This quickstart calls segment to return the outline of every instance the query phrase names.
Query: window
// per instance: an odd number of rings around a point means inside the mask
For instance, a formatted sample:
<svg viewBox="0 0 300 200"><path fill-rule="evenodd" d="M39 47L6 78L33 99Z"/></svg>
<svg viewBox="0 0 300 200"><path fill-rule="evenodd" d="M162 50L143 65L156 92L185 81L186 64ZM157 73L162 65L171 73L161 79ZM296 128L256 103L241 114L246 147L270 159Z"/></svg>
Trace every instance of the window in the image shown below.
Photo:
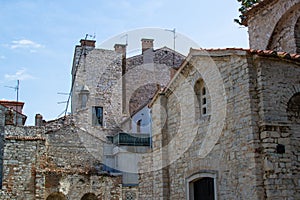
<svg viewBox="0 0 300 200"><path fill-rule="evenodd" d="M197 102L195 103L196 107L196 112L197 116L203 116L207 115L208 110L207 109L207 93L205 85L203 80L201 79L200 79L195 83L194 90L195 94L197 98L196 97Z"/></svg>
<svg viewBox="0 0 300 200"><path fill-rule="evenodd" d="M190 200L215 200L217 199L216 186L216 173L211 173L206 172L202 173L199 173L195 174L189 178L187 180L187 199Z"/></svg>
<svg viewBox="0 0 300 200"><path fill-rule="evenodd" d="M92 110L93 114L92 112L93 116L93 125L102 126L103 126L103 107L93 107L93 112Z"/></svg>
<svg viewBox="0 0 300 200"><path fill-rule="evenodd" d="M137 121L137 133L141 133L141 124L142 120L141 119Z"/></svg>

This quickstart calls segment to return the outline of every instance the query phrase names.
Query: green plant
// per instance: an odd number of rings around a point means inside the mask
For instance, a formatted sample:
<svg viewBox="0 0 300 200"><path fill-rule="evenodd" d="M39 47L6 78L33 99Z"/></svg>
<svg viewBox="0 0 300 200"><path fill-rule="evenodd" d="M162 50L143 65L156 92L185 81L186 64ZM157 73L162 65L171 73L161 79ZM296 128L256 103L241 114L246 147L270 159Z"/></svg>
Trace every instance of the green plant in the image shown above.
<svg viewBox="0 0 300 200"><path fill-rule="evenodd" d="M234 19L235 22L241 25L243 25L243 22L246 18L244 14L247 10L247 9L251 7L255 4L260 2L262 0L236 0L241 3L241 8L240 6L239 11L241 14L239 17L239 19Z"/></svg>

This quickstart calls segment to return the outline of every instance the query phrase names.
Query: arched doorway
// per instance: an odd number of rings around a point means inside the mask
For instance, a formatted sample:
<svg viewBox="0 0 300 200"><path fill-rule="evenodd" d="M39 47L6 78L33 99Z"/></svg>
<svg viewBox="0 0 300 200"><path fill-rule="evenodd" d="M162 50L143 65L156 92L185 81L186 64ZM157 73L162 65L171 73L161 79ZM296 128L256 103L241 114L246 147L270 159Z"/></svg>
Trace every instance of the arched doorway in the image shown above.
<svg viewBox="0 0 300 200"><path fill-rule="evenodd" d="M98 200L96 195L92 193L87 193L80 199L83 200Z"/></svg>
<svg viewBox="0 0 300 200"><path fill-rule="evenodd" d="M67 200L67 199L63 193L59 192L55 192L55 193L50 194L47 198L46 200Z"/></svg>
<svg viewBox="0 0 300 200"><path fill-rule="evenodd" d="M195 174L188 178L187 179L187 199L190 200L217 200L216 184L216 180L217 178L216 173L212 172L213 173L206 173L208 172L200 173L202 172Z"/></svg>

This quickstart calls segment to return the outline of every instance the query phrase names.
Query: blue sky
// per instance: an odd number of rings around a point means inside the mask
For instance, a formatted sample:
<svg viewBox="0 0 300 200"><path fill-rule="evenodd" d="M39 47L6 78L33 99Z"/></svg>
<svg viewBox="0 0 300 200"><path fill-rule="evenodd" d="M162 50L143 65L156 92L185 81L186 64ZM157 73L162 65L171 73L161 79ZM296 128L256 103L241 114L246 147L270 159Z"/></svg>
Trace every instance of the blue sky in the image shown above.
<svg viewBox="0 0 300 200"><path fill-rule="evenodd" d="M65 110L65 104L58 104L57 102L66 101L67 96L56 94L60 92L69 93L70 85L70 74L74 48L86 34L96 35L97 47L112 37L132 30L150 27L165 29L171 29L176 28L177 32L196 42L201 48L243 47L248 49L247 29L233 22L238 16L239 3L235 0L226 1L222 0L209 1L205 0L188 0L184 1L164 0L105 0L87 0L83 1L73 0L0 0L0 95L0 99L16 100L15 90L4 86L15 86L18 79L20 80L19 100L25 102L24 113L28 116L27 125L33 125L35 113L41 113L47 121L56 118ZM115 42L123 43L121 39Z"/></svg>

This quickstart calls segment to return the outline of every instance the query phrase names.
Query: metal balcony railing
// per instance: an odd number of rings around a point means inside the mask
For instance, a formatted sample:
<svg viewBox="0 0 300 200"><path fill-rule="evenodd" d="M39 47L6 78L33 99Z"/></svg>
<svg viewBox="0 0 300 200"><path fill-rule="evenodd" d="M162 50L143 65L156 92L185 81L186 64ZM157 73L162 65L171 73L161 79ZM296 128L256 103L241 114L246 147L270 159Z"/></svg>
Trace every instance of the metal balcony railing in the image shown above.
<svg viewBox="0 0 300 200"><path fill-rule="evenodd" d="M150 146L150 134L144 134L122 133L118 133L118 134L109 138L110 141L115 145L120 146L118 145L131 146Z"/></svg>

